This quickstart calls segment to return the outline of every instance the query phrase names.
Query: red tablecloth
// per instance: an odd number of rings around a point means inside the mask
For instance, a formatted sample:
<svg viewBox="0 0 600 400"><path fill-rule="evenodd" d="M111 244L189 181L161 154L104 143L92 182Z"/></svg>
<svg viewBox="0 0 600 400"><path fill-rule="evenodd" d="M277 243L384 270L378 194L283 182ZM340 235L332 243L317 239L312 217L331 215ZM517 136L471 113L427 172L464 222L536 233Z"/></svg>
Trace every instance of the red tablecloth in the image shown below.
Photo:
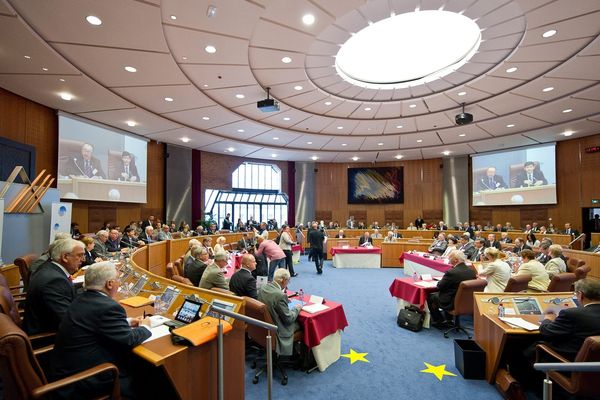
<svg viewBox="0 0 600 400"><path fill-rule="evenodd" d="M330 308L313 314L301 311L298 317L299 324L303 327L304 335L304 343L310 348L319 345L322 339L340 330L343 330L348 324L342 305L325 299L325 305ZM311 296L306 294L303 296L307 301ZM292 299L299 299L297 296Z"/></svg>
<svg viewBox="0 0 600 400"><path fill-rule="evenodd" d="M402 263L404 260L408 260L426 267L434 269L443 273L452 268L452 265L445 263L445 261L439 259L435 260L432 255L430 258L423 257L423 255L428 253L416 253L412 254L405 251L399 258Z"/></svg>
<svg viewBox="0 0 600 400"><path fill-rule="evenodd" d="M382 252L381 248L377 247L350 247L346 248L342 247L332 247L330 251L332 255L339 254L381 254Z"/></svg>
<svg viewBox="0 0 600 400"><path fill-rule="evenodd" d="M394 297L399 298L413 304L419 305L420 308L423 309L426 301L427 293L438 291L437 287L426 288L415 284L412 277L406 278L396 278L389 288L390 294Z"/></svg>
<svg viewBox="0 0 600 400"><path fill-rule="evenodd" d="M238 253L231 253L228 262L227 266L223 270L225 277L229 279L235 272L241 268L241 262L243 255L244 254Z"/></svg>

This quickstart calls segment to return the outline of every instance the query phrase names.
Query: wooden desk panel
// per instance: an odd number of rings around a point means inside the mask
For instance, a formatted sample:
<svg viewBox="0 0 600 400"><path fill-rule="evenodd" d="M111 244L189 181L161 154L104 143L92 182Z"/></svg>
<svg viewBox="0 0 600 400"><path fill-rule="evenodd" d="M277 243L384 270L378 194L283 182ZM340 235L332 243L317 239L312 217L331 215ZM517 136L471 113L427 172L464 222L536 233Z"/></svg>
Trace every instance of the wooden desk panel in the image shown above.
<svg viewBox="0 0 600 400"><path fill-rule="evenodd" d="M600 253L595 253L578 250L567 249L563 249L563 253L565 256L584 260L591 270L588 274L588 278L589 277L600 280Z"/></svg>
<svg viewBox="0 0 600 400"><path fill-rule="evenodd" d="M382 239L374 239L374 245L382 248L382 267L403 267L403 263L400 262L400 256L406 251L414 250L426 252L433 241L432 239L422 240L400 239L396 242L390 243L384 243Z"/></svg>
<svg viewBox="0 0 600 400"><path fill-rule="evenodd" d="M358 238L342 238L344 239L336 238L328 238L325 247L324 251L326 252L326 260L332 260L333 258L330 251L331 248L339 246L339 242L347 242L348 245L352 247L357 246L358 246Z"/></svg>

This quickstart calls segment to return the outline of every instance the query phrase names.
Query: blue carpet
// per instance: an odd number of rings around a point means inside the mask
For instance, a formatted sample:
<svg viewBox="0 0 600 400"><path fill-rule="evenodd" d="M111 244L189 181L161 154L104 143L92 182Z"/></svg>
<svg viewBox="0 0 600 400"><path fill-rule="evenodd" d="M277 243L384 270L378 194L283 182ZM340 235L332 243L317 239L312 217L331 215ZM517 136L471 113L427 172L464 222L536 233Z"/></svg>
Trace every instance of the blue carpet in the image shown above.
<svg viewBox="0 0 600 400"><path fill-rule="evenodd" d="M436 329L425 329L417 334L396 326L396 299L391 296L388 289L394 278L403 276L402 269L391 268L379 269L334 269L329 262L325 262L324 274L317 275L314 265L303 256L300 264L296 264L295 268L299 275L291 280L290 289L297 290L301 288L308 294L316 294L343 304L344 309L349 325L342 334L342 354L349 353L351 347L358 352L367 352L368 363L358 361L351 365L349 359L343 357L322 373L316 370L310 374L290 369L286 371L289 377L288 386L281 386L278 372L274 373L273 398L298 399L304 400L377 398L384 399L438 399L447 397L477 399L502 399L495 387L482 380L465 380L455 368L453 338L466 339L465 335L451 334L449 339L445 339L442 332ZM262 374L258 384L251 383L255 372L250 368L251 362L246 363L246 399L266 398L267 392L266 376ZM445 376L441 382L433 374L418 372L426 368L424 362L434 365L446 364L446 370L458 376ZM467 321L466 326L472 328L472 323Z"/></svg>

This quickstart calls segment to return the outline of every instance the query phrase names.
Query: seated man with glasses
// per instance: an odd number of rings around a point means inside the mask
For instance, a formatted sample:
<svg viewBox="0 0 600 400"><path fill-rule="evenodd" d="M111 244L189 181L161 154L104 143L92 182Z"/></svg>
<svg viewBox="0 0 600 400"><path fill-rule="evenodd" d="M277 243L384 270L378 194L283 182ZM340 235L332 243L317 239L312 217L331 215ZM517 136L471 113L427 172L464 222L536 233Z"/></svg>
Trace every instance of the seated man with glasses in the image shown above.
<svg viewBox="0 0 600 400"><path fill-rule="evenodd" d="M85 255L83 242L72 239L63 239L54 242L51 251L49 260L40 265L31 276L25 307L24 322L24 330L30 335L45 332L56 332L60 322L75 297L75 292L71 278L72 274L76 272L80 266Z"/></svg>

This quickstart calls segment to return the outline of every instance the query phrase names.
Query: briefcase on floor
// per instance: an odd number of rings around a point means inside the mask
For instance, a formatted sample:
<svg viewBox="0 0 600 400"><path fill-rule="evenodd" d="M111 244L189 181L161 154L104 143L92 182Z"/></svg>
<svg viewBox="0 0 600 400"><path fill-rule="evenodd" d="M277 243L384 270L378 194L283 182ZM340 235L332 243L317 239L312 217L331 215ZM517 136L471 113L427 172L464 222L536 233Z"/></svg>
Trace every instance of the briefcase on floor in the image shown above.
<svg viewBox="0 0 600 400"><path fill-rule="evenodd" d="M422 330L423 324L425 317L425 312L418 307L413 305L410 305L405 308L400 310L397 318L397 322L398 326L415 332Z"/></svg>

